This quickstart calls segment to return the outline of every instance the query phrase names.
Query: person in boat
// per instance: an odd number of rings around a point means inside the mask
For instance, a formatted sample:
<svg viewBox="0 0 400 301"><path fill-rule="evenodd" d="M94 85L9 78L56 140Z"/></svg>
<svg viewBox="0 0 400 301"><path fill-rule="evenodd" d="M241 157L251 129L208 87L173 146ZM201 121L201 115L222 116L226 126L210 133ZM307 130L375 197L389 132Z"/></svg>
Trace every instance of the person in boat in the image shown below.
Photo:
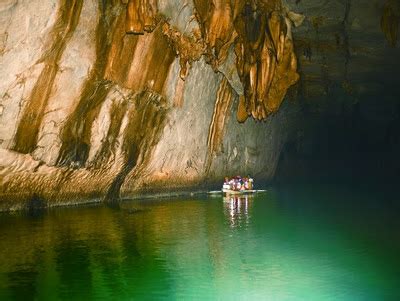
<svg viewBox="0 0 400 301"><path fill-rule="evenodd" d="M249 190L253 190L253 181L254 183L253 177L252 179L249 175L248 180L248 188Z"/></svg>
<svg viewBox="0 0 400 301"><path fill-rule="evenodd" d="M246 176L244 179L243 177L244 186L244 190L249 190L249 180Z"/></svg>
<svg viewBox="0 0 400 301"><path fill-rule="evenodd" d="M231 190L235 190L236 184L234 179L232 177L229 182L230 188Z"/></svg>
<svg viewBox="0 0 400 301"><path fill-rule="evenodd" d="M223 187L223 189L229 189L230 191L231 187L230 180L228 177L225 177Z"/></svg>
<svg viewBox="0 0 400 301"><path fill-rule="evenodd" d="M223 188L235 191L253 190L253 183L254 181L250 176L246 177L235 176L231 178L225 177L224 180Z"/></svg>

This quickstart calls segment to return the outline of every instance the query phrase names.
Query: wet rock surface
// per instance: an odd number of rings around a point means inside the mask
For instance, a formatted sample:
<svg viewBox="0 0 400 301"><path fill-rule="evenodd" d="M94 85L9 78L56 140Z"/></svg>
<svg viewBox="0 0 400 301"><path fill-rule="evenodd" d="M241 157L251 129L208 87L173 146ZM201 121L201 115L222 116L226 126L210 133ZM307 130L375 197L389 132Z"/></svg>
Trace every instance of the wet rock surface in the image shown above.
<svg viewBox="0 0 400 301"><path fill-rule="evenodd" d="M37 1L3 1L0 5L0 210L79 203L89 200L113 199L137 193L167 189L179 189L219 182L226 174L249 173L258 180L270 180L274 175L281 151L289 137L297 136L305 108L314 112L331 111L359 103L368 110L378 104L363 100L382 96L386 106L396 107L399 62L397 58L398 1L390 0L385 2L345 1L254 1L196 0L183 2L163 0L86 1ZM383 96L382 90L394 90L391 96Z"/></svg>

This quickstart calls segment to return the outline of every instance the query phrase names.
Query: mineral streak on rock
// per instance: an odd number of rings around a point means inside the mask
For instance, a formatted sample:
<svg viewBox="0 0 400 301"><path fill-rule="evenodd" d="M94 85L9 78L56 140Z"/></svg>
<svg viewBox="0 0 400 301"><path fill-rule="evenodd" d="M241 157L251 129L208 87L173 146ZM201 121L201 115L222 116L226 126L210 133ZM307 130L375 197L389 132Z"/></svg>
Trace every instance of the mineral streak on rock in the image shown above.
<svg viewBox="0 0 400 301"><path fill-rule="evenodd" d="M150 89L160 94L162 94L166 79L171 65L175 58L175 54L173 50L169 45L167 37L165 37L162 30L164 21L160 21L152 33L140 36L130 35L125 35L122 26L118 23L112 42L111 49L108 56L106 69L105 78L119 84L119 85L132 90L137 91L144 89Z"/></svg>
<svg viewBox="0 0 400 301"><path fill-rule="evenodd" d="M131 173L131 179L141 175L142 170L146 165L151 155L152 151L159 140L166 120L167 112L167 101L160 95L150 91L143 91L136 96L134 100L134 105L128 113L128 118L129 122L124 132L124 135L122 148L124 159L123 167L117 175L111 185L106 196L107 199L112 199L119 196L120 189L127 175Z"/></svg>
<svg viewBox="0 0 400 301"><path fill-rule="evenodd" d="M143 91L134 95L128 95L125 100L119 101L123 104L119 107L111 107L110 114L118 114L108 129L107 138L111 138L109 143L99 150L96 159L100 160L101 164L87 168L76 169L64 167L50 167L39 161L33 160L31 156L7 150L0 149L0 179L1 183L0 198L0 210L9 209L22 209L35 196L43 199L47 206L48 199L53 201L52 205L79 202L84 197L113 199L118 197L119 189L127 174L131 173L135 176L139 176L146 165L152 153L153 148L157 143L163 130L168 110L167 101L160 95L150 91ZM19 202L6 203L8 200L19 200ZM114 152L114 157L110 159L110 152ZM127 123L121 121L121 116Z"/></svg>
<svg viewBox="0 0 400 301"><path fill-rule="evenodd" d="M173 103L175 107L179 107L180 109L183 105L184 101L184 95L185 81L180 77L177 81L175 88L175 93Z"/></svg>
<svg viewBox="0 0 400 301"><path fill-rule="evenodd" d="M100 169L102 165L106 165L109 162L111 155L116 153L117 149L118 140L118 136L120 132L124 116L128 107L128 99L123 99L122 103L114 102L112 103L110 113L110 124L105 138L102 143L100 148L92 161L90 168Z"/></svg>
<svg viewBox="0 0 400 301"><path fill-rule="evenodd" d="M78 105L74 111L69 117L61 134L62 145L57 162L58 166L62 165L80 167L86 163L90 148L90 138L92 125L94 120L98 114L100 106L105 99L112 84L104 79L107 63L107 57L109 56L111 45L109 41L115 30L118 24L116 14L113 10L115 4L107 1L105 7L99 7L100 13L100 19L97 26L96 33L96 62L83 88Z"/></svg>
<svg viewBox="0 0 400 301"><path fill-rule="evenodd" d="M156 26L157 8L157 0L129 0L127 4L126 16L125 25L125 29L126 33L131 34L144 34L144 32L152 32Z"/></svg>
<svg viewBox="0 0 400 301"><path fill-rule="evenodd" d="M116 20L111 22L111 28L107 28L104 22L99 23L98 33L99 39L98 59L91 78L88 80L77 108L67 123L63 135L63 145L59 159L59 165L72 164L78 166L83 166L87 159L90 148L90 141L92 124L99 112L100 108L112 85L116 83L120 86L136 91L148 89L162 95L168 73L175 56L174 51L169 46L168 41L162 32L162 20L153 32L145 35L126 35L123 26L123 13ZM111 43L106 42L111 39Z"/></svg>
<svg viewBox="0 0 400 301"><path fill-rule="evenodd" d="M36 63L43 63L44 67L33 89L22 114L21 122L19 124L14 139L13 150L23 153L28 153L33 152L36 146L39 130L44 114L45 109L52 90L55 78L58 71L58 63L65 49L67 42L71 37L79 21L83 0L62 0L57 20L50 35L50 44L39 61Z"/></svg>
<svg viewBox="0 0 400 301"><path fill-rule="evenodd" d="M218 91L213 114L209 130L209 133L207 141L208 151L208 157L206 163L206 170L208 171L211 165L213 156L218 153L222 151L222 144L223 140L226 121L229 116L229 114L233 98L232 89L229 84L226 78L224 77L221 82Z"/></svg>
<svg viewBox="0 0 400 301"><path fill-rule="evenodd" d="M381 28L387 40L392 47L395 47L397 43L397 38L400 19L400 0L387 0L384 5L383 12L381 19Z"/></svg>

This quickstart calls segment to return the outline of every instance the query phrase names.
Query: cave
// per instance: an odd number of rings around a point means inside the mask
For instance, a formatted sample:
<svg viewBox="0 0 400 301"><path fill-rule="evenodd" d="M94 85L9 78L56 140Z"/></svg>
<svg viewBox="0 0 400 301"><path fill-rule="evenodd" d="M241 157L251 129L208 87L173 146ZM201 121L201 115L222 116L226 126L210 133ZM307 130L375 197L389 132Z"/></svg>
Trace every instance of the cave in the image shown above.
<svg viewBox="0 0 400 301"><path fill-rule="evenodd" d="M389 181L394 182L399 173L398 144L399 111L397 34L399 9L396 1L370 4L361 10L356 2L334 3L321 5L290 1L237 1L194 1L185 5L167 1L66 1L49 1L45 4L28 4L10 0L3 3L1 8L2 34L1 47L2 71L0 115L1 128L0 137L2 175L0 196L3 209L24 207L35 194L46 200L48 206L104 199L111 199L166 190L177 191L218 185L225 175L250 174L263 183L307 181L310 176L315 179Z"/></svg>
<svg viewBox="0 0 400 301"><path fill-rule="evenodd" d="M354 195L354 207L360 191L374 197L392 212L399 208L395 193L400 176L400 51L397 34L400 20L400 0L359 1L355 0L191 0L183 1L161 0L2 0L0 8L0 213L21 215L33 220L46 219L51 227L55 222L56 207L82 205L76 211L96 221L98 217L85 204L122 211L133 219L135 229L148 227L135 219L136 215L145 214L161 223L163 213L153 216L144 209L130 207L124 200L151 200L179 195L189 197L220 189L225 177L240 175L254 178L260 190L275 191L281 207L298 212L316 207L305 199L312 193L321 194L321 186L330 191L329 195L346 194ZM135 236L135 253L155 254L158 250L139 244L148 237L127 227L125 234ZM231 228L244 227L250 217L246 215L230 221ZM128 244L113 227L106 235L110 240ZM235 207L242 202L235 200L226 216L244 213ZM179 216L195 231L184 212L191 213L186 203ZM79 256L87 256L88 249L67 245ZM374 297L373 292L352 295L348 290L343 297ZM220 246L215 237L211 237L209 243L217 253ZM263 299L262 295L240 294L233 297ZM304 207L292 201L288 195L298 195ZM376 295L378 299L395 297L386 291ZM227 298L223 295L201 295L202 298ZM176 294L176 298L190 298L196 295ZM63 218L67 223L74 218L68 214ZM151 235L157 236L157 229L150 227ZM167 217L172 217L172 211L165 209ZM111 216L103 215L114 226ZM81 224L86 230L92 226ZM337 207L332 210L340 215Z"/></svg>

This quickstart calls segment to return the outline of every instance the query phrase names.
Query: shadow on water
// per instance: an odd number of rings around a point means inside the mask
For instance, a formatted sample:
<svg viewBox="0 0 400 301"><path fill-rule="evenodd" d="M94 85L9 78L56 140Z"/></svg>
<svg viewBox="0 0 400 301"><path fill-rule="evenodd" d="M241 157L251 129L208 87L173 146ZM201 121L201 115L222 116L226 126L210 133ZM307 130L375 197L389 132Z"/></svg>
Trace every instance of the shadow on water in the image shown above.
<svg viewBox="0 0 400 301"><path fill-rule="evenodd" d="M46 205L46 201L42 197L35 193L34 193L32 197L29 201L27 205L27 214L32 217L38 217L43 215L45 211Z"/></svg>

